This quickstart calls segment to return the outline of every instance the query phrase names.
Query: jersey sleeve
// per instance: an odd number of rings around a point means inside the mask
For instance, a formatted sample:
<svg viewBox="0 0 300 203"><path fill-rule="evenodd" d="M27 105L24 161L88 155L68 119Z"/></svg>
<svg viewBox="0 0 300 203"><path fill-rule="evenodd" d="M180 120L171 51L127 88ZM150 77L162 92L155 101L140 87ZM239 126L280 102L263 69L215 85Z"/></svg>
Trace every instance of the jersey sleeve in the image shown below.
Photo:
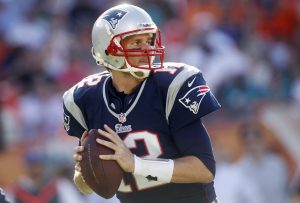
<svg viewBox="0 0 300 203"><path fill-rule="evenodd" d="M76 96L78 97L79 96L75 94L77 87L76 85L69 90L64 93L63 98L64 119L64 128L67 132L69 135L78 137L80 139L82 135L83 132L87 130L87 125L84 116L83 112L80 107L81 106Z"/></svg>
<svg viewBox="0 0 300 203"><path fill-rule="evenodd" d="M170 86L167 94L166 111L166 117L172 130L176 130L188 124L197 119L201 118L210 113L221 107L217 100L214 96L206 82L201 72L197 69L193 67L187 67L176 76L172 82Z"/></svg>
<svg viewBox="0 0 300 203"><path fill-rule="evenodd" d="M64 127L68 134L72 136L77 136L75 137L81 138L82 134L90 128L89 121L87 117L88 108L94 105L92 102L94 97L97 93L99 88L101 89L104 79L101 79L110 75L107 71L102 72L87 76L70 89L64 93L63 97L64 119Z"/></svg>
<svg viewBox="0 0 300 203"><path fill-rule="evenodd" d="M201 119L197 119L192 122L187 125L186 125L175 132L172 133L173 137L173 139L181 155L186 156L192 155L195 156L201 160L204 164L211 172L214 176L216 170L215 161L214 157L210 138L208 133L201 121Z"/></svg>

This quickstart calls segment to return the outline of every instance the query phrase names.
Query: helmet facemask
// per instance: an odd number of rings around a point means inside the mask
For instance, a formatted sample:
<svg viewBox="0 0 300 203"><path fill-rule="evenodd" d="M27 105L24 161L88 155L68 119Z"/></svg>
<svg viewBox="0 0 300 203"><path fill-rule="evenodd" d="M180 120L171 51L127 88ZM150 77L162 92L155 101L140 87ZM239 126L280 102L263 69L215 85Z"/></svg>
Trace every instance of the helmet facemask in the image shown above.
<svg viewBox="0 0 300 203"><path fill-rule="evenodd" d="M136 30L116 35L112 38L108 47L106 51L106 54L113 56L119 57L123 57L125 60L125 66L119 71L124 71L134 73L133 76L139 78L143 78L148 76L151 70L155 70L159 69L163 67L164 53L164 48L161 43L161 39L160 32L158 29L149 28L149 29L140 30ZM135 35L139 35L140 34L149 34L152 39L151 46L146 49L129 49L125 47L124 40L127 37ZM134 58L136 57L144 57L145 59L143 64L136 64L132 63L130 59ZM138 72L143 72L145 76L139 76ZM160 61L157 63L153 63L155 58Z"/></svg>

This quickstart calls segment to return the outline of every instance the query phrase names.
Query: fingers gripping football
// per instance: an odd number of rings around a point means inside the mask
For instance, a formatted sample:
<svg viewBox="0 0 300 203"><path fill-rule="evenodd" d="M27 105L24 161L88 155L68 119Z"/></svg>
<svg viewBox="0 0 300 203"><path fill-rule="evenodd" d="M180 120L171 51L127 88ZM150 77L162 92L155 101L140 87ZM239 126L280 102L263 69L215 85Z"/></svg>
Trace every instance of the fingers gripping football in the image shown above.
<svg viewBox="0 0 300 203"><path fill-rule="evenodd" d="M115 160L125 172L133 172L134 170L134 156L121 139L116 132L106 125L104 125L104 130L99 129L98 132L102 135L109 139L111 141L107 141L97 138L96 142L113 150L114 150L115 153L111 155L99 155L100 159L107 160Z"/></svg>
<svg viewBox="0 0 300 203"><path fill-rule="evenodd" d="M81 173L81 169L80 164L79 164L82 159L82 156L79 154L84 151L84 147L82 146L76 146L75 149L75 154L73 156L73 160L74 160L76 164L75 165L75 170L73 180L78 189L84 194L89 194L93 193L93 190L88 186L84 180L82 175Z"/></svg>

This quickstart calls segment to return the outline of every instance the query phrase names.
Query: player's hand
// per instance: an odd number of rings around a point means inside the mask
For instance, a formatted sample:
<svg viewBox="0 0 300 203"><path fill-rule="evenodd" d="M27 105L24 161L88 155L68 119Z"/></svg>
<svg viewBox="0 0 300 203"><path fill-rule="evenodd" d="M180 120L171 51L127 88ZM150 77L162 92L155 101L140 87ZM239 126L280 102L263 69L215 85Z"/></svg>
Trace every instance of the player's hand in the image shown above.
<svg viewBox="0 0 300 203"><path fill-rule="evenodd" d="M74 160L76 164L75 166L75 170L76 170L76 166L77 164L79 168L79 164L76 163L79 163L82 159L81 153L84 151L84 147L82 146L76 146L74 150L75 152L75 154L73 154L73 160ZM82 135L81 139L81 143L83 143L85 139L86 139L88 134L86 130ZM80 169L79 170L80 172Z"/></svg>
<svg viewBox="0 0 300 203"><path fill-rule="evenodd" d="M104 125L104 130L98 129L98 132L102 135L109 139L110 141L103 140L99 138L96 139L97 142L115 151L115 154L109 155L99 155L100 159L107 160L116 160L122 169L126 172L131 172L131 174L134 170L134 156L121 139L116 132L106 125Z"/></svg>
<svg viewBox="0 0 300 203"><path fill-rule="evenodd" d="M81 171L80 162L82 159L81 153L84 151L84 147L82 146L76 146L75 149L75 154L73 155L73 159L75 162L75 170L73 180L78 189L84 194L89 194L93 193L93 190L87 185L82 176ZM81 143L83 142L87 135L87 132L85 131L82 136L81 139Z"/></svg>
<svg viewBox="0 0 300 203"><path fill-rule="evenodd" d="M79 163L82 159L81 151L82 153L84 151L84 147L82 146L76 146L75 149L75 153L73 155L73 161L74 159L75 163Z"/></svg>
<svg viewBox="0 0 300 203"><path fill-rule="evenodd" d="M86 132L85 130L82 135L80 140L81 142L82 144L86 138L87 138L88 134L87 130Z"/></svg>

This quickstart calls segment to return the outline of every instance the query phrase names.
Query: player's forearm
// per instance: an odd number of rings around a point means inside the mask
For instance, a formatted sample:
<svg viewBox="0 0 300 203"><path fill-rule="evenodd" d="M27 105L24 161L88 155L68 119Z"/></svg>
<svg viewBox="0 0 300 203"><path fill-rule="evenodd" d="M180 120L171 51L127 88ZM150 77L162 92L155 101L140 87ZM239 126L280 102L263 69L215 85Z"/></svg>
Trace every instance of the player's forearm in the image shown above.
<svg viewBox="0 0 300 203"><path fill-rule="evenodd" d="M197 183L195 182L204 183L209 183L213 181L214 177L212 173L210 171L203 163L203 162L196 157L194 156L187 156L185 157L179 158L174 160L174 169L172 177L171 182L176 183Z"/></svg>

